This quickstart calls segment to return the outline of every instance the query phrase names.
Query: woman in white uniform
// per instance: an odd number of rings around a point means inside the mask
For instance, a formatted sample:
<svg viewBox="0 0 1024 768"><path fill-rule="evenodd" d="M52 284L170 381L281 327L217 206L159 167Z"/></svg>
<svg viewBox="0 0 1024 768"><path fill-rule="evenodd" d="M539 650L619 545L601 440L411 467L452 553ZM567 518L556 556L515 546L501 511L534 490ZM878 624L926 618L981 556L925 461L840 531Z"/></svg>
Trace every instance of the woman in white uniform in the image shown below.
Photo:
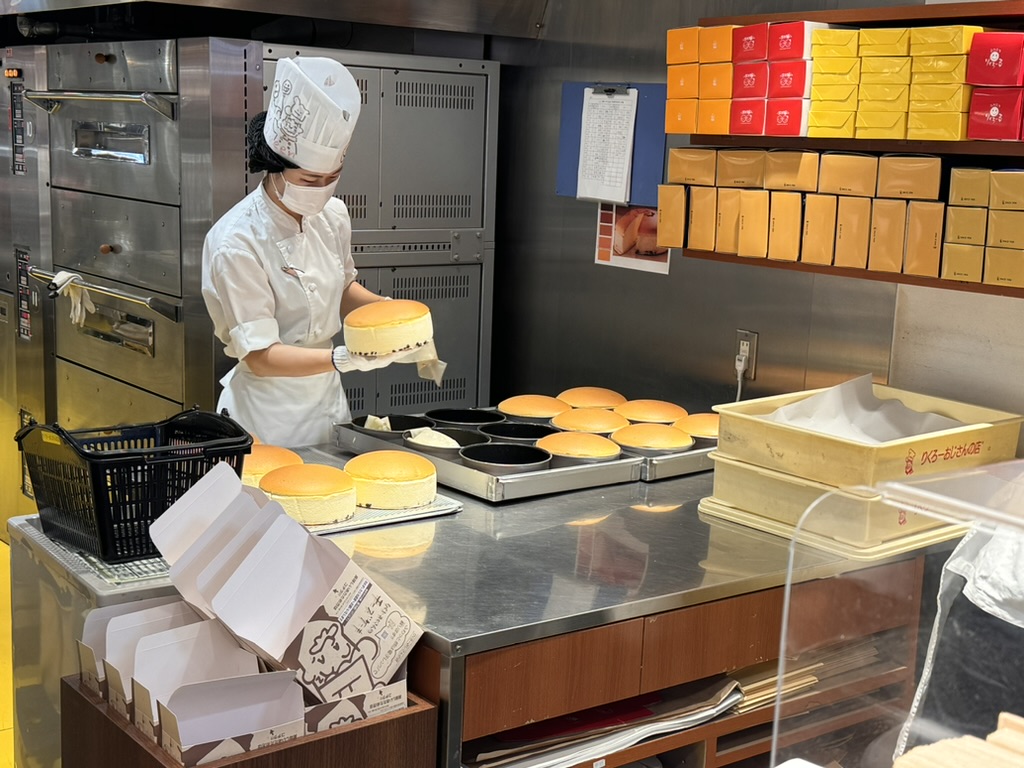
<svg viewBox="0 0 1024 768"><path fill-rule="evenodd" d="M345 203L333 196L360 109L360 90L346 67L330 58L301 57L279 60L269 110L251 121L248 134L250 172L267 172L260 186L227 212L206 235L203 254L203 295L217 335L237 364L221 382L225 388L217 405L264 442L287 447L329 442L333 423L351 419L340 375L343 371L379 369L403 357L403 353L373 358L352 355L332 342L349 310L384 299L355 282L356 271L351 254L351 222Z"/></svg>

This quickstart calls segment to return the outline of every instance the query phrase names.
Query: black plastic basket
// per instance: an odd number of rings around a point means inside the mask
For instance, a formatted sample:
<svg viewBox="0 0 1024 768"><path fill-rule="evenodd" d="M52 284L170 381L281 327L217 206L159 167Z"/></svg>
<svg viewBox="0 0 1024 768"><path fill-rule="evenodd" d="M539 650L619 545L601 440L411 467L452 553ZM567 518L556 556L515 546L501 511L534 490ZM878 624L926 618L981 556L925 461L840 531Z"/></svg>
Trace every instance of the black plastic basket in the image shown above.
<svg viewBox="0 0 1024 768"><path fill-rule="evenodd" d="M225 461L241 476L244 458L251 450L252 436L226 415L192 409L157 423L68 431L57 425L27 425L15 437L25 457L44 534L110 563L125 562L155 556L157 551L149 535L150 525L218 462Z"/></svg>

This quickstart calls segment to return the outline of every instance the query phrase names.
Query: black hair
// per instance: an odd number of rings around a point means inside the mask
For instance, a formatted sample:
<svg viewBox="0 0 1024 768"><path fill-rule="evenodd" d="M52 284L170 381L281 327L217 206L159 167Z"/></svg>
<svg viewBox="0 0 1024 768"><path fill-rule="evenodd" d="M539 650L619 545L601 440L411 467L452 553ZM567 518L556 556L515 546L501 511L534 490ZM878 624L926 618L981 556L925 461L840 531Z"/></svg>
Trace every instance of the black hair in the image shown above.
<svg viewBox="0 0 1024 768"><path fill-rule="evenodd" d="M279 173L286 169L294 169L300 167L284 158L272 150L267 143L263 131L268 112L264 111L252 118L249 123L246 137L248 152L248 169L250 173L262 172Z"/></svg>

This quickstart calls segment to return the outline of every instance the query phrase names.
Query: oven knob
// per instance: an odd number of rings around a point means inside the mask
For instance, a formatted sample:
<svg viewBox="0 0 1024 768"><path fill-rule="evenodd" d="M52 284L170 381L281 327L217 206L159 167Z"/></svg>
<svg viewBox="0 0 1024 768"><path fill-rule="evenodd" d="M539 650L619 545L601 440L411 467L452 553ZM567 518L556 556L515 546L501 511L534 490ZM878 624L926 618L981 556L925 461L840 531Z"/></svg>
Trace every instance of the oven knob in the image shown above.
<svg viewBox="0 0 1024 768"><path fill-rule="evenodd" d="M99 248L100 253L105 255L108 254L113 253L115 254L120 253L121 249L120 245L114 244L102 244Z"/></svg>

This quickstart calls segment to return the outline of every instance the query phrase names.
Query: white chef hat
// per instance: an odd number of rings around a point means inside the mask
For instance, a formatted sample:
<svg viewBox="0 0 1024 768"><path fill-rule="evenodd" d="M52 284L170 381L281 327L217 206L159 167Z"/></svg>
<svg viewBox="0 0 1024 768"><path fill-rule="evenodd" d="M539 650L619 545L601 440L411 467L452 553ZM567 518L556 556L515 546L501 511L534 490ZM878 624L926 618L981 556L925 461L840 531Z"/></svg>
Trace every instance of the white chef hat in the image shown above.
<svg viewBox="0 0 1024 768"><path fill-rule="evenodd" d="M293 59L283 58L277 62L276 74L264 128L264 136L270 148L302 169L318 173L331 173L340 167L360 112L361 94L356 82L346 67L333 59L317 57L297 57Z"/></svg>

